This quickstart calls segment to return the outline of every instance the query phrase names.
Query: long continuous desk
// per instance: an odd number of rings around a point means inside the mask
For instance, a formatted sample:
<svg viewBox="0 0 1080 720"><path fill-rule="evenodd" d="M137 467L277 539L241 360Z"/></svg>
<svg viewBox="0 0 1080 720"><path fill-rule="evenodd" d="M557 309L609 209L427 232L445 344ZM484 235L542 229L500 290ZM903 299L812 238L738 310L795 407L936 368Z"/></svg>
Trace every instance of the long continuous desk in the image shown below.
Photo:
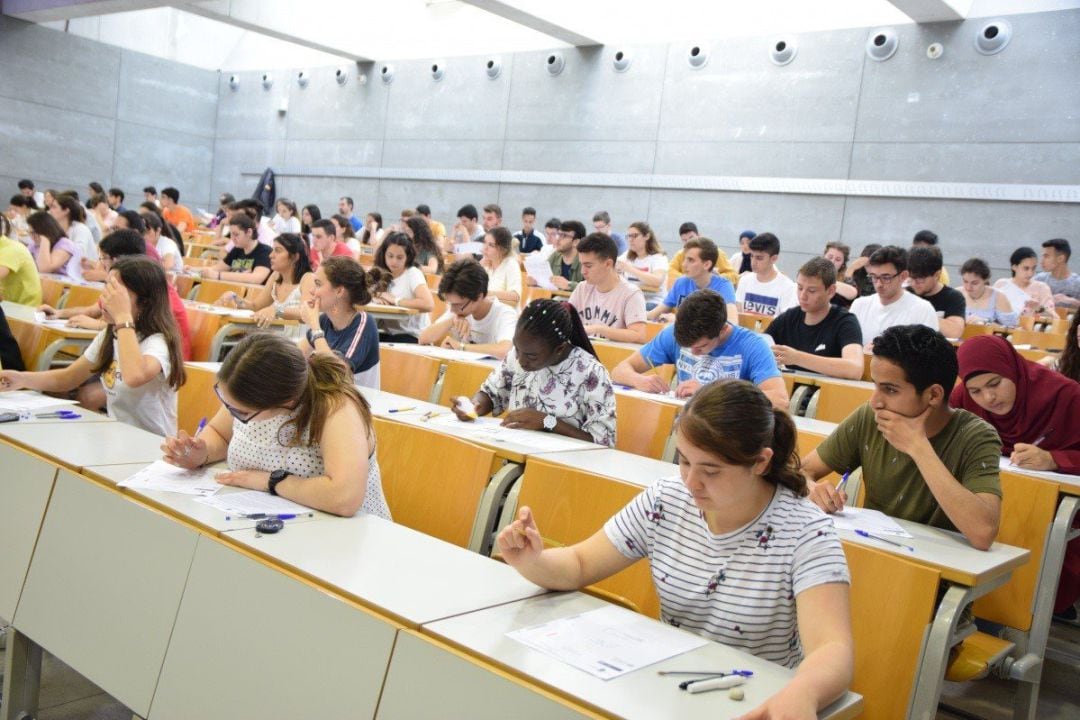
<svg viewBox="0 0 1080 720"><path fill-rule="evenodd" d="M668 717L688 702L674 686L637 708L594 693L591 680L559 666L554 674L537 673L479 650L508 642L500 625L473 623L474 651L439 640L442 630L425 635L425 627L473 613L514 606L544 593L505 565L369 515L290 524L279 534L259 537L251 528L214 530L202 519L184 517L179 503L165 511L111 484L148 460L94 461L81 446L69 452L31 431L57 425L25 425L0 441L0 465L17 470L15 481L0 484L0 524L6 552L0 557L0 614L13 622L6 662L3 720L35 712L41 649L46 648L141 716L152 718L319 717L504 717L508 707L520 717ZM117 434L117 422L82 424L79 434L105 456L107 439L140 452L161 442L149 433ZM772 693L791 675L786 669L764 666L753 682L754 698ZM715 659L756 667L760 660L711 644L706 657L692 652L686 660ZM822 717L847 718L858 712L860 698L850 694ZM724 698L717 693L694 700L702 713L714 714ZM625 685L651 680L655 668L646 668L619 681ZM429 689L448 682L454 687L444 695ZM423 678L427 690L417 693L415 678Z"/></svg>

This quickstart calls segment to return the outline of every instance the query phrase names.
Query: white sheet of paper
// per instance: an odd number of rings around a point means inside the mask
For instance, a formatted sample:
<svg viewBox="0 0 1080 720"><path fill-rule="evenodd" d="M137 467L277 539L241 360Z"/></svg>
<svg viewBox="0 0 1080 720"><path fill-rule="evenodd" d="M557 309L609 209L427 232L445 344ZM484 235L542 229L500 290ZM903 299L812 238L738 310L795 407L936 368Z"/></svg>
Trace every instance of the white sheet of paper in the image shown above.
<svg viewBox="0 0 1080 720"><path fill-rule="evenodd" d="M873 534L881 534L900 537L910 538L914 537L905 530L892 518L879 511L863 508L845 507L843 511L835 513L831 516L837 529L852 531L861 530Z"/></svg>
<svg viewBox="0 0 1080 720"><path fill-rule="evenodd" d="M706 645L708 641L616 606L610 606L508 633L507 637L603 680L608 680Z"/></svg>
<svg viewBox="0 0 1080 720"><path fill-rule="evenodd" d="M557 289L551 280L553 274L548 260L537 253L525 256L524 265L527 274L535 280L538 286L544 289L552 290Z"/></svg>
<svg viewBox="0 0 1080 720"><path fill-rule="evenodd" d="M201 496L211 496L223 487L213 478L218 471L205 468L186 470L161 461L156 461L118 484L119 487L169 492Z"/></svg>
<svg viewBox="0 0 1080 720"><path fill-rule="evenodd" d="M34 391L27 391L14 391L0 392L0 408L17 412L21 410L35 411L41 409L75 405L77 401L47 396Z"/></svg>
<svg viewBox="0 0 1080 720"><path fill-rule="evenodd" d="M549 433L502 427L499 418L483 417L468 422L459 420L452 412L429 419L431 424L450 428L459 436L493 444L507 443L528 447L541 452L558 452L577 449L581 447L580 441Z"/></svg>
<svg viewBox="0 0 1080 720"><path fill-rule="evenodd" d="M477 241L470 241L472 242L459 243L454 245L454 252L457 254L466 254L479 255L483 253L483 242Z"/></svg>
<svg viewBox="0 0 1080 720"><path fill-rule="evenodd" d="M410 351L442 359L471 362L480 361L487 361L495 359L493 356L477 352L457 350L440 347L415 345Z"/></svg>
<svg viewBox="0 0 1080 720"><path fill-rule="evenodd" d="M248 515L260 513L273 514L301 514L311 512L311 509L278 496L273 496L266 492L251 490L241 492L200 497L197 501L214 507L227 514Z"/></svg>

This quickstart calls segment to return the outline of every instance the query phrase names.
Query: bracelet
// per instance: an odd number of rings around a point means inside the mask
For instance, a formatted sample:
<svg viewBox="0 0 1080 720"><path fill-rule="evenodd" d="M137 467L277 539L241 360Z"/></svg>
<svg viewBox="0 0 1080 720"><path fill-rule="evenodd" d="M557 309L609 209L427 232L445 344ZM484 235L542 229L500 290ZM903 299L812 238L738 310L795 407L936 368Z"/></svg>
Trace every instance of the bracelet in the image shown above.
<svg viewBox="0 0 1080 720"><path fill-rule="evenodd" d="M285 306L283 304L275 303L275 318L280 319L284 317L285 310Z"/></svg>
<svg viewBox="0 0 1080 720"><path fill-rule="evenodd" d="M118 331L122 329L130 329L134 330L135 326L133 322L128 321L123 323L117 323L115 326L115 331Z"/></svg>

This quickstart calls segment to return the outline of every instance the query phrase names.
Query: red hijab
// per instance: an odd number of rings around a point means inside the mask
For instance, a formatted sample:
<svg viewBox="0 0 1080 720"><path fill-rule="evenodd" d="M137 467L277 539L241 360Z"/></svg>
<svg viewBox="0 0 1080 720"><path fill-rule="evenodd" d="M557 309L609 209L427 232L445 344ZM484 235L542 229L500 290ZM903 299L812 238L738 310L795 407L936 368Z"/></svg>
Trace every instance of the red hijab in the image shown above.
<svg viewBox="0 0 1080 720"><path fill-rule="evenodd" d="M1012 409L1005 415L993 414L979 406L970 396L963 384L954 387L950 399L951 405L971 412L990 423L999 432L1003 445L1002 454L1009 455L1017 443L1032 443L1042 437L1039 447L1051 452L1061 472L1080 473L1080 384L1050 369L1022 357L1007 340L998 336L986 335L969 338L962 343L958 351L959 375L962 381L982 373L995 373L1016 384L1016 398Z"/></svg>

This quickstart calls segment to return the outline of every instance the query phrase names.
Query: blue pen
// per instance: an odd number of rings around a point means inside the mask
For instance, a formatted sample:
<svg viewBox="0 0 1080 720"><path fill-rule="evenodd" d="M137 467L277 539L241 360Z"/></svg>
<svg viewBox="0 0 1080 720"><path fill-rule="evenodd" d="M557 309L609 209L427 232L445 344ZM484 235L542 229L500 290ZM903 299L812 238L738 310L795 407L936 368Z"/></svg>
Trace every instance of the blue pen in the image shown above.
<svg viewBox="0 0 1080 720"><path fill-rule="evenodd" d="M203 417L200 421L194 434L194 437L197 437L206 426L208 421L206 417Z"/></svg>
<svg viewBox="0 0 1080 720"><path fill-rule="evenodd" d="M294 513L283 514L263 513L228 515L225 517L226 521L239 520L243 519L252 520L259 520L271 518L275 518L281 520L286 520L295 519L299 517L314 517L314 512L312 512L298 514Z"/></svg>
<svg viewBox="0 0 1080 720"><path fill-rule="evenodd" d="M842 477L840 481L836 487L837 492L842 492L845 487L850 475L850 471L843 473Z"/></svg>
<svg viewBox="0 0 1080 720"><path fill-rule="evenodd" d="M913 553L916 551L914 547L897 542L893 540L872 534L864 530L856 529L855 531L857 535L889 544L899 547Z"/></svg>
<svg viewBox="0 0 1080 720"><path fill-rule="evenodd" d="M61 411L47 412L49 413L36 414L35 417L40 419L49 418L66 419L64 420L81 418L80 414L71 410L59 410Z"/></svg>

